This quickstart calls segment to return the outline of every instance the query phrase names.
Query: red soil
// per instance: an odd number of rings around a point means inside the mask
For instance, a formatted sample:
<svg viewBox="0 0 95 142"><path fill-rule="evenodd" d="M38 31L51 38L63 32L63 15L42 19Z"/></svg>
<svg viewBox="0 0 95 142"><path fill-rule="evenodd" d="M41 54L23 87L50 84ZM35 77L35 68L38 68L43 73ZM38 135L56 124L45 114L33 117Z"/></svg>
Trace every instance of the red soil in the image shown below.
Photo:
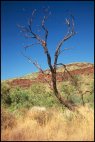
<svg viewBox="0 0 95 142"><path fill-rule="evenodd" d="M42 82L44 83L45 82L44 78L48 80L52 79L51 78L51 75L45 74L47 75L45 75L41 73L40 72L38 76L35 80L25 79L15 79L12 81L8 83L12 86L18 86L26 88L29 87L35 82L35 83ZM70 74L73 76L74 75L89 75L94 73L94 67L93 66L91 67L87 67L82 69L78 69L71 71L70 70ZM66 71L65 76L62 72L58 72L57 75L57 80L58 82L62 82L64 80L70 79L70 76Z"/></svg>
<svg viewBox="0 0 95 142"><path fill-rule="evenodd" d="M12 81L8 83L12 86L15 86L26 87L30 87L30 86L32 82L30 79L15 79Z"/></svg>

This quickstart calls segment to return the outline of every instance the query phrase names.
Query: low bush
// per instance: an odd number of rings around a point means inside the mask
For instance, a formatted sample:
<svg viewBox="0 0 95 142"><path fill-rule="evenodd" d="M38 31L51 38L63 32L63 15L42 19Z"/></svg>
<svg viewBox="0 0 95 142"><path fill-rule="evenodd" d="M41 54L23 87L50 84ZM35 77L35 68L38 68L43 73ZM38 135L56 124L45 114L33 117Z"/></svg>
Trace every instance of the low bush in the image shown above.
<svg viewBox="0 0 95 142"><path fill-rule="evenodd" d="M65 82L62 86L61 91L65 99L67 99L67 100L72 102L77 103L81 100L80 99L77 95L76 97L76 90L74 86L72 84L68 83L66 84Z"/></svg>
<svg viewBox="0 0 95 142"><path fill-rule="evenodd" d="M11 104L10 91L10 86L6 83L2 83L1 86L1 99L2 103L6 105L10 105Z"/></svg>
<svg viewBox="0 0 95 142"><path fill-rule="evenodd" d="M35 84L37 85L33 85L31 88L31 91L29 92L31 92L29 96L29 100L32 104L33 106L36 105L40 106L51 107L57 105L58 105L58 103L55 97L51 96L53 95L52 92L50 92L46 91L45 86L39 84Z"/></svg>
<svg viewBox="0 0 95 142"><path fill-rule="evenodd" d="M60 107L60 104L56 98L55 96L52 96L52 92L50 92L46 91L44 86L37 84L32 86L30 87L32 88L27 89L23 89L18 87L16 88L12 88L10 91L10 95L11 103L10 107L11 111L13 111L17 109L25 108L29 108L28 109L33 106L37 105L38 106L43 106L48 107L57 106L59 105Z"/></svg>
<svg viewBox="0 0 95 142"><path fill-rule="evenodd" d="M29 95L27 94L29 94L27 90L24 90L18 87L18 88L11 89L10 93L10 97L12 102L12 106L18 109L18 108L25 107L27 107L25 108L29 107Z"/></svg>

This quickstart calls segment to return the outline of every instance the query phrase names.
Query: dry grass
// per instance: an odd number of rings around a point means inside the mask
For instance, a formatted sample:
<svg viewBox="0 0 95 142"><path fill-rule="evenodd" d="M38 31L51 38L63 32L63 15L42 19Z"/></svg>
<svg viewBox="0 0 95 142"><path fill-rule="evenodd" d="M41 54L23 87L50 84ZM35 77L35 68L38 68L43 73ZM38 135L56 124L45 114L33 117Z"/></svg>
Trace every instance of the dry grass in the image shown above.
<svg viewBox="0 0 95 142"><path fill-rule="evenodd" d="M29 110L25 115L24 117L17 119L17 125L14 127L10 129L10 128L3 129L1 134L2 138L2 140L9 141L7 140L14 141L37 141L51 141L58 141L56 140L63 141L93 141L94 139L94 111L86 106L84 107L80 107L78 110L78 112L74 112L74 113L67 110L65 110L63 114L61 111L53 109L51 109L44 111L33 111Z"/></svg>

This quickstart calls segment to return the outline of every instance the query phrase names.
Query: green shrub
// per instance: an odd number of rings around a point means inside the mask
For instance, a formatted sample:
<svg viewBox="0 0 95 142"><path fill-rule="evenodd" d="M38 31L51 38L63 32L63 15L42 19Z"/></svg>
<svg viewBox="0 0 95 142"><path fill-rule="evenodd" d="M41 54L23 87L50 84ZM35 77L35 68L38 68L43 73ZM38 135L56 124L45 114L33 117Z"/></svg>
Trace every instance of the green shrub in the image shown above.
<svg viewBox="0 0 95 142"><path fill-rule="evenodd" d="M84 95L84 99L85 103L94 103L94 93L93 93L89 95Z"/></svg>
<svg viewBox="0 0 95 142"><path fill-rule="evenodd" d="M69 100L77 104L81 104L82 102L81 96L79 95L73 94L69 96Z"/></svg>
<svg viewBox="0 0 95 142"><path fill-rule="evenodd" d="M42 84L35 84L31 86L31 92L35 94L42 94L46 93L46 90L44 85Z"/></svg>
<svg viewBox="0 0 95 142"><path fill-rule="evenodd" d="M11 104L10 91L10 86L6 83L2 83L1 86L1 99L2 103L6 105L10 105Z"/></svg>
<svg viewBox="0 0 95 142"><path fill-rule="evenodd" d="M29 107L28 101L29 103L29 98L28 91L22 89L18 87L19 88L11 89L10 94L11 99L12 103L12 106L16 107L14 108L28 107Z"/></svg>
<svg viewBox="0 0 95 142"><path fill-rule="evenodd" d="M84 94L84 102L90 104L88 105L93 106L94 102L94 83L92 81L89 86L89 90L87 91L90 91L86 94Z"/></svg>
<svg viewBox="0 0 95 142"><path fill-rule="evenodd" d="M29 97L30 103L32 103L33 106L36 105L42 106L49 107L56 105L56 101L55 97L52 96L52 92L48 92L45 90L45 86L43 86L39 84L35 85L34 84L31 88L31 92Z"/></svg>
<svg viewBox="0 0 95 142"><path fill-rule="evenodd" d="M44 86L39 84L35 84L37 85L32 85L31 88L26 90L18 87L19 88L15 88L10 90L10 94L11 102L12 102L10 108L12 111L23 108L28 108L28 109L33 106L41 106L50 107L54 106L59 105L59 103L57 99L55 98L57 97L53 97L51 92L48 92L46 91Z"/></svg>
<svg viewBox="0 0 95 142"><path fill-rule="evenodd" d="M72 96L75 92L75 87L73 85L69 84L63 84L61 90L62 93L66 99L67 99L71 98L71 94Z"/></svg>
<svg viewBox="0 0 95 142"><path fill-rule="evenodd" d="M61 91L65 99L67 99L67 100L77 104L81 104L82 102L81 95L78 94L76 86L75 87L72 83L68 82L69 83L64 83L62 86ZM76 78L77 80L77 77Z"/></svg>
<svg viewBox="0 0 95 142"><path fill-rule="evenodd" d="M78 90L81 86L81 82L82 78L80 75L73 75L73 80L71 82L72 85L75 86L76 90L77 88L78 86Z"/></svg>

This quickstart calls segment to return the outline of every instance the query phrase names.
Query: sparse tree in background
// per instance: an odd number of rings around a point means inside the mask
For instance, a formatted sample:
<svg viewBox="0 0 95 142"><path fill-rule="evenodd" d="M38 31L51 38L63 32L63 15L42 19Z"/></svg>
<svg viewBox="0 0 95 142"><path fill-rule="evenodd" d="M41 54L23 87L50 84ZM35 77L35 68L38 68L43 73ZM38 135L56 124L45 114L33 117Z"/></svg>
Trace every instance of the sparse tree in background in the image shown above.
<svg viewBox="0 0 95 142"><path fill-rule="evenodd" d="M34 43L25 47L25 49L32 46L36 44L40 44L44 50L44 52L47 58L47 62L50 70L51 76L51 83L44 78L44 79L49 85L52 90L53 90L54 94L60 102L61 103L70 110L75 110L74 107L74 105L67 100L64 99L64 98L58 90L57 85L57 81L56 77L57 75L57 71L56 73L57 67L58 65L62 65L67 73L69 73L69 72L66 67L67 66L62 63L58 63L58 58L61 53L65 51L64 50L68 50L70 48L66 48L63 50L62 51L61 48L63 46L64 42L65 42L75 35L76 33L74 29L74 18L71 14L70 17L71 18L66 19L66 24L68 29L66 35L64 36L63 37L57 46L56 51L55 49L54 59L54 63L52 66L51 60L51 56L48 50L47 40L48 36L48 30L45 25L46 20L47 20L50 13L49 12L47 16L46 17L46 12L41 22L41 27L43 31L44 29L44 38L42 39L40 35L35 33L33 30L32 26L33 22L34 15L36 11L36 9L34 9L32 13L32 16L28 22L28 27L18 25L18 26L24 34L25 37L28 38L35 39L36 41L36 43ZM23 55L24 56L39 69L42 74L46 74L45 73L42 69L37 62L38 61L34 61L29 57L28 57L22 53ZM44 9L46 10L45 12L49 10Z"/></svg>

